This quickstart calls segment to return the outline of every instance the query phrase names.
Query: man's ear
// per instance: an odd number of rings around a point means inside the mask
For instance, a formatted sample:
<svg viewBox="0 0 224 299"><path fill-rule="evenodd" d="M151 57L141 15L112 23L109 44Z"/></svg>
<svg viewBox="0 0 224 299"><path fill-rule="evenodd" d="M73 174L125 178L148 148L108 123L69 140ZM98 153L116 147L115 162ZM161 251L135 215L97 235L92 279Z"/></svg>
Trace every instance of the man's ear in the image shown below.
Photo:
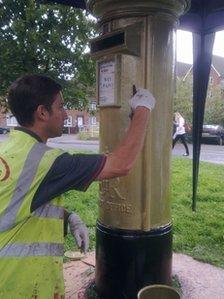
<svg viewBox="0 0 224 299"><path fill-rule="evenodd" d="M39 120L46 121L48 120L49 116L49 112L45 107L44 105L39 105L37 108L36 112L36 116Z"/></svg>

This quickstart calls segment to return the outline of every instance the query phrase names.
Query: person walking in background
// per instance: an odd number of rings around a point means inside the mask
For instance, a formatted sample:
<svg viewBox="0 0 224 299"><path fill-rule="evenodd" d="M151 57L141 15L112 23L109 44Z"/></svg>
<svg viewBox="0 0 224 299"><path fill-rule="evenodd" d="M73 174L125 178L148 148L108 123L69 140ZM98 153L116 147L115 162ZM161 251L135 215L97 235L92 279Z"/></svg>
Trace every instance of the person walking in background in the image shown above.
<svg viewBox="0 0 224 299"><path fill-rule="evenodd" d="M176 126L176 130L174 134L173 135L173 140L172 147L173 149L175 145L178 140L181 140L182 144L184 145L185 149L186 152L182 155L185 156L189 156L189 151L187 143L185 137L186 132L185 127L185 121L183 117L179 112L175 112L174 115L174 125Z"/></svg>

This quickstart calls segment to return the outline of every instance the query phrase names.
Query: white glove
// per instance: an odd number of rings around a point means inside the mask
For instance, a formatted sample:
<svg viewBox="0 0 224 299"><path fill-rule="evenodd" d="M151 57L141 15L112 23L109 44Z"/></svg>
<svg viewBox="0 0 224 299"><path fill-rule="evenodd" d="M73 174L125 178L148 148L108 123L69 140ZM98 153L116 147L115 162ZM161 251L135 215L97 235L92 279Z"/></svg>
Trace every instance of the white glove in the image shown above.
<svg viewBox="0 0 224 299"><path fill-rule="evenodd" d="M74 214L76 213L71 213L69 217L68 218L68 222L71 234L72 234L75 239L76 242L78 247L85 253L86 253L89 247L89 239L88 230L86 226L81 220L78 215Z"/></svg>
<svg viewBox="0 0 224 299"><path fill-rule="evenodd" d="M156 102L154 97L147 89L139 88L136 93L129 101L132 111L136 111L135 110L138 106L142 106L147 108L151 110L154 108Z"/></svg>

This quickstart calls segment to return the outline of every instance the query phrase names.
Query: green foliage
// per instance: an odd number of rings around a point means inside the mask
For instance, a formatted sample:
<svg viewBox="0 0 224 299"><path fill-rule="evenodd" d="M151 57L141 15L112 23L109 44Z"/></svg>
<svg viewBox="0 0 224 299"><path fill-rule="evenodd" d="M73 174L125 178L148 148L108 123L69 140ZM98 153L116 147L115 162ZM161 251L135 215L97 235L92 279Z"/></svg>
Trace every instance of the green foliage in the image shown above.
<svg viewBox="0 0 224 299"><path fill-rule="evenodd" d="M201 163L199 179L199 184L197 208L197 212L192 212L191 208L192 180L192 161L181 158L174 158L172 162L172 211L174 238L173 248L175 252L179 252L190 255L196 259L216 265L224 268L224 236L223 232L224 222L224 183L223 176L224 166L207 163ZM65 206L71 210L75 210L87 224L90 230L91 249L95 248L95 223L98 216L98 183L93 183L86 193L76 192L72 191L65 194ZM66 251L70 248L74 248L74 242L69 235L66 239Z"/></svg>
<svg viewBox="0 0 224 299"><path fill-rule="evenodd" d="M223 173L223 165L216 165L208 163L201 163L200 169L197 208L197 212L192 212L191 208L192 182L192 161L179 158L175 158L173 162L172 195L173 200L172 207L172 211L174 227L174 251L187 254L195 258L195 259L210 263L224 268L224 259L223 255L224 249L224 236L223 232L224 220L224 197L223 190L224 186Z"/></svg>
<svg viewBox="0 0 224 299"><path fill-rule="evenodd" d="M188 124L192 124L193 108L193 104L192 100L193 96L192 94L193 90L192 79L192 75L190 75L184 80L177 80L176 88L176 92L174 98L174 104L173 111L175 112L177 111L181 113L187 122ZM221 87L218 85L209 84L205 108L204 121L205 124L224 124L224 94L221 90Z"/></svg>
<svg viewBox="0 0 224 299"><path fill-rule="evenodd" d="M192 124L192 114L193 110L192 93L192 80L189 76L185 81L181 80L182 81L178 80L176 84L176 92L174 96L174 102L173 111L175 112L179 112L184 117L188 124Z"/></svg>
<svg viewBox="0 0 224 299"><path fill-rule="evenodd" d="M48 75L57 80L63 85L65 98L68 106L81 108L87 104L88 97L92 97L95 78L95 67L94 63L86 53L85 55L88 40L95 35L95 23L89 19L87 13L71 7L60 5L40 5L34 0L5 0L0 2L0 13L1 17L0 24L0 59L1 63L0 74L0 96L4 97L7 91L8 86L17 78L22 75L29 73L36 73Z"/></svg>
<svg viewBox="0 0 224 299"><path fill-rule="evenodd" d="M99 140L99 133L98 131L94 131L92 132L79 132L79 139L82 140Z"/></svg>
<svg viewBox="0 0 224 299"><path fill-rule="evenodd" d="M83 193L79 192L70 191L65 194L65 206L68 210L77 212L81 218L82 219L84 220L87 225L89 229L90 241L90 248L94 250L95 242L95 226L98 213L98 183L94 183L89 187L88 191ZM71 237L72 236L68 235L65 248L67 250L70 248L75 248L74 242Z"/></svg>
<svg viewBox="0 0 224 299"><path fill-rule="evenodd" d="M205 110L204 123L207 124L220 124L224 125L224 94L221 92L220 87L216 86L209 88L208 95L206 102ZM208 96L211 94L213 96Z"/></svg>

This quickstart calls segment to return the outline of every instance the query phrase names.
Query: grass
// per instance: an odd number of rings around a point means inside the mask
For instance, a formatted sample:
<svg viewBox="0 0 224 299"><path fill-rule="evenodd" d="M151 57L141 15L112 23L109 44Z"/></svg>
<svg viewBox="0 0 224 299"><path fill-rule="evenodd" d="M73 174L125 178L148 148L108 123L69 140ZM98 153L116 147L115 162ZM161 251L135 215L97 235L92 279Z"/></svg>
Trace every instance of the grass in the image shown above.
<svg viewBox="0 0 224 299"><path fill-rule="evenodd" d="M187 254L198 260L206 262L224 268L224 189L224 166L201 162L200 166L199 183L197 205L197 212L192 212L191 207L191 192L192 188L191 184L192 178L191 169L192 161L188 159L178 158L173 158L172 165L172 211L174 239L173 248L175 252ZM90 232L90 248L94 250L95 244L95 226L98 210L98 183L93 183L86 193L71 191L65 194L65 206L70 210L77 211L81 218L86 222ZM70 235L66 236L65 249L75 249L74 243Z"/></svg>
<svg viewBox="0 0 224 299"><path fill-rule="evenodd" d="M98 183L93 183L89 188L87 192L77 192L71 191L66 193L65 196L65 206L68 210L72 211L70 210L76 211L81 218L86 224L88 226L90 239L90 249L94 249L95 245L95 226L97 217L98 209ZM76 247L72 238L70 234L66 237L65 248L65 250L73 249L77 248Z"/></svg>
<svg viewBox="0 0 224 299"><path fill-rule="evenodd" d="M99 133L98 131L94 131L92 132L79 132L79 139L82 140L99 140Z"/></svg>
<svg viewBox="0 0 224 299"><path fill-rule="evenodd" d="M217 266L224 268L224 210L224 181L223 176L224 170L224 166L203 162L200 166L199 183L197 203L197 212L192 212L190 207L191 205L191 160L184 160L180 158L173 159L172 196L172 212L174 227L174 243L173 247L174 251L187 254L198 260L210 263Z"/></svg>

